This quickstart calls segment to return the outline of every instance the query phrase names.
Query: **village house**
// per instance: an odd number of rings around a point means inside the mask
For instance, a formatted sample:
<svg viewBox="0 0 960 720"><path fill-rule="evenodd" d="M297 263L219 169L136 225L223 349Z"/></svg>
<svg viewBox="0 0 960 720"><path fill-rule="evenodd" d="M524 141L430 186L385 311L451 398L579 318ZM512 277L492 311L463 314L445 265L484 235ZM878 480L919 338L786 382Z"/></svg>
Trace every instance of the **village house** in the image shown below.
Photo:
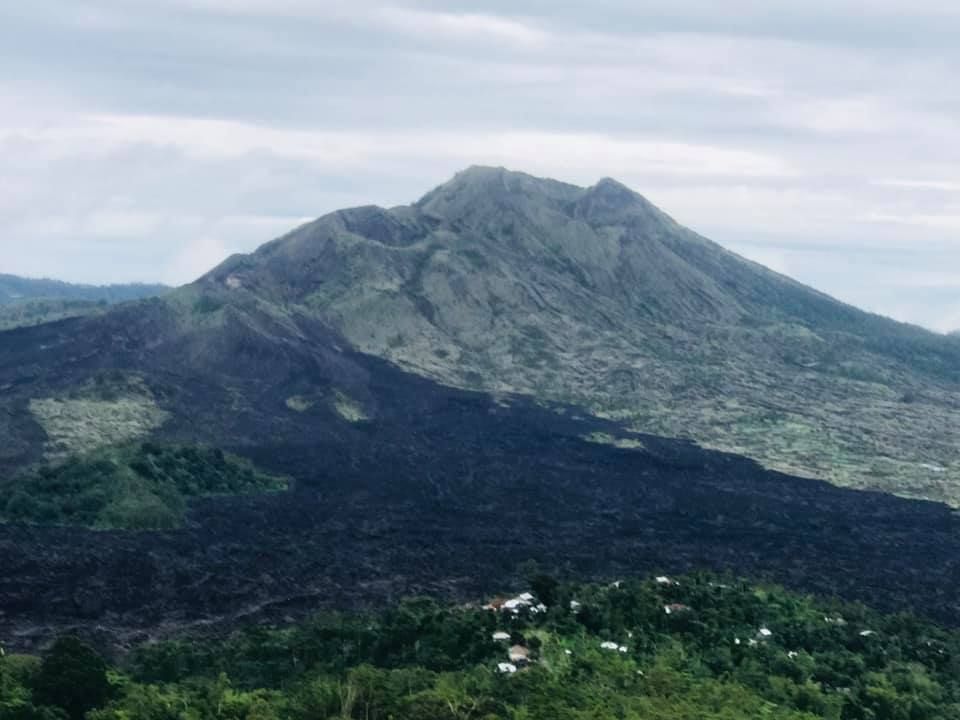
<svg viewBox="0 0 960 720"><path fill-rule="evenodd" d="M503 631L498 631L492 634L492 639L496 642L509 642L511 638L511 634Z"/></svg>
<svg viewBox="0 0 960 720"><path fill-rule="evenodd" d="M517 615L523 610L529 609L533 612L546 612L547 608L542 603L535 606L535 596L528 592L526 592L509 599L500 597L494 598L483 608L492 611L507 612Z"/></svg>
<svg viewBox="0 0 960 720"><path fill-rule="evenodd" d="M515 664L502 662L498 664L498 672L505 674L513 674L517 672L518 669Z"/></svg>
<svg viewBox="0 0 960 720"><path fill-rule="evenodd" d="M624 654L629 652L628 646L623 645L619 645L618 643L610 641L605 641L600 644L601 649L612 651L616 651Z"/></svg>
<svg viewBox="0 0 960 720"><path fill-rule="evenodd" d="M509 658L510 662L518 667L523 667L529 664L529 649L521 645L513 645L509 651Z"/></svg>
<svg viewBox="0 0 960 720"><path fill-rule="evenodd" d="M676 603L664 605L664 612L668 615L672 615L690 611L691 609L690 607L684 604Z"/></svg>
<svg viewBox="0 0 960 720"><path fill-rule="evenodd" d="M518 597L507 600L502 606L504 610L517 614L522 609L530 606L532 604Z"/></svg>

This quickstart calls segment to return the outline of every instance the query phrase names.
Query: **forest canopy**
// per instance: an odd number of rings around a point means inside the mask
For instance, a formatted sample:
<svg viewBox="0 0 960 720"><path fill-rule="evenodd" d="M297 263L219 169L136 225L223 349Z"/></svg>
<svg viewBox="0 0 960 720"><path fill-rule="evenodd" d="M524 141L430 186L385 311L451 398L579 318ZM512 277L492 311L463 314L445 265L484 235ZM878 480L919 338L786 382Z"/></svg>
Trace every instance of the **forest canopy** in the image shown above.
<svg viewBox="0 0 960 720"><path fill-rule="evenodd" d="M121 667L109 668L77 638L61 638L42 659L7 654L0 661L0 719L5 720L205 720L209 718L248 720L341 718L435 720L650 720L753 720L956 720L960 715L960 635L907 615L880 615L861 606L818 600L784 591L706 575L626 581L608 586L562 583L542 575L531 579L528 600L505 596L486 606L444 606L431 599L409 599L378 614L327 613L290 627L249 626L223 638L184 638L142 646Z"/></svg>

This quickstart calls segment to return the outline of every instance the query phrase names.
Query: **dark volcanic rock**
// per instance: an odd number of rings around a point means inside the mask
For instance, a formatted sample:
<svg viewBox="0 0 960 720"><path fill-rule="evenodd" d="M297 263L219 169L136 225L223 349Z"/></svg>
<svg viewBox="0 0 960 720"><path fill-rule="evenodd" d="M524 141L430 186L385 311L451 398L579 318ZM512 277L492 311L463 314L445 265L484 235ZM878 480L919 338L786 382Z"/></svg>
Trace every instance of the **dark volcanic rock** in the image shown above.
<svg viewBox="0 0 960 720"><path fill-rule="evenodd" d="M351 359L366 370L383 418L356 425L353 434L315 432L239 449L265 468L295 476L296 489L286 494L202 500L195 505L187 528L175 532L133 533L0 526L0 635L8 646L28 648L69 627L96 628L101 642L119 645L179 629L255 619L277 619L318 609L390 602L403 595L425 592L474 599L514 582L517 565L527 559L590 577L709 568L774 579L792 587L860 600L884 609L911 609L947 623L957 623L960 575L960 521L946 506L836 488L827 484L764 471L751 461L699 449L683 442L641 436L645 450L620 449L581 440L584 432L619 432L611 425L541 408L520 397L503 406L482 395L452 390L401 373L379 361L354 355Z"/></svg>

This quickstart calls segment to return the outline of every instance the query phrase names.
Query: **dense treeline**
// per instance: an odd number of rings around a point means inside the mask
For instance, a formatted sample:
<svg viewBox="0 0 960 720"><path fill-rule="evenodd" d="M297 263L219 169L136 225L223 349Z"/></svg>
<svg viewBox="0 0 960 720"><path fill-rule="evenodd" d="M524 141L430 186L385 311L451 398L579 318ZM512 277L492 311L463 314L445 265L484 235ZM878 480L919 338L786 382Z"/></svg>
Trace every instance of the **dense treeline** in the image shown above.
<svg viewBox="0 0 960 720"><path fill-rule="evenodd" d="M213 448L193 446L162 446L150 442L120 447L109 448L56 465L46 466L20 475L0 485L0 520L47 525L80 525L94 528L161 529L176 527L181 524L189 497L219 494L239 494L285 489L286 480L262 473L247 461Z"/></svg>
<svg viewBox="0 0 960 720"><path fill-rule="evenodd" d="M284 629L252 627L218 641L182 640L149 645L139 649L123 671L108 671L81 642L66 637L41 660L10 655L0 661L0 719L22 720L63 718L97 720L255 720L323 718L457 720L604 720L608 718L672 720L815 720L954 720L960 716L960 633L949 632L907 615L880 615L862 607L814 600L775 588L757 588L733 580L699 576L651 581L630 580L608 587L561 584L543 575L530 579L536 602L513 611L441 606L430 600L409 600L377 616L330 614ZM506 667L509 652L530 658Z"/></svg>

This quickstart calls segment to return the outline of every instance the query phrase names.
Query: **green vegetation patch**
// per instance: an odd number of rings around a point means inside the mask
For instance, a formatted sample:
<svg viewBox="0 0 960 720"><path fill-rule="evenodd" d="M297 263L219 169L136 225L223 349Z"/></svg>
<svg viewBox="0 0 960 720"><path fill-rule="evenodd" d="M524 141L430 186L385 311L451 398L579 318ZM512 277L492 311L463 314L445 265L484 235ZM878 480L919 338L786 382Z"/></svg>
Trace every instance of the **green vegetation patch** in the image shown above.
<svg viewBox="0 0 960 720"><path fill-rule="evenodd" d="M75 639L60 639L39 663L14 656L0 657L0 717L22 718L242 720L722 720L954 720L960 716L960 635L907 615L880 615L861 606L816 600L772 587L758 588L737 580L701 575L653 580L628 579L610 586L569 584L538 574L530 583L535 600L518 611L446 606L429 599L409 599L378 614L326 614L286 629L252 625L226 638L174 640L146 645L134 651L127 667L113 671ZM506 666L509 654L524 658Z"/></svg>
<svg viewBox="0 0 960 720"><path fill-rule="evenodd" d="M247 461L212 448L198 447L168 447L147 443L105 449L53 466L48 466L25 473L0 484L0 520L45 525L78 525L98 529L125 529L148 530L175 528L182 524L189 498L213 495L234 495L287 489L287 480L262 473Z"/></svg>
<svg viewBox="0 0 960 720"><path fill-rule="evenodd" d="M201 295L193 305L193 312L197 314L203 315L215 313L224 307L224 302L217 298L212 297L208 295Z"/></svg>

